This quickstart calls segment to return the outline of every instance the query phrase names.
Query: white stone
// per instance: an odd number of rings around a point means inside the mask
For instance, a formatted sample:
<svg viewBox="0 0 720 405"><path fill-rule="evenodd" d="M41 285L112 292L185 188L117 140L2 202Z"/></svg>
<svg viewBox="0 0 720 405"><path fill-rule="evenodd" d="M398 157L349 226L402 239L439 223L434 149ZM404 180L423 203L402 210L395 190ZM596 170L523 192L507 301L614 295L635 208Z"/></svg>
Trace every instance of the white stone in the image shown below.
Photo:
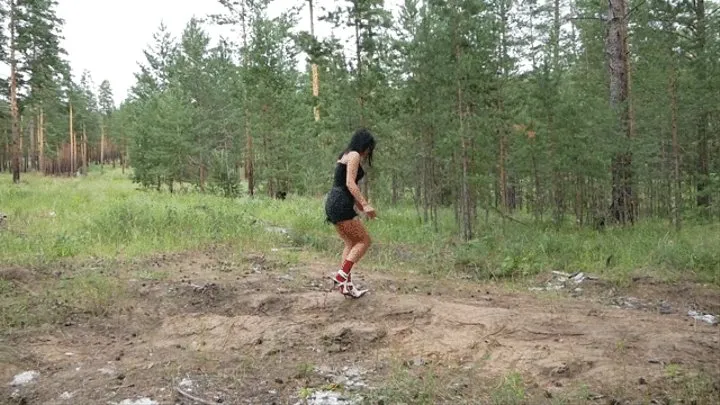
<svg viewBox="0 0 720 405"><path fill-rule="evenodd" d="M25 372L15 375L11 385L16 386L25 385L32 382L36 378L40 375L37 371L25 371Z"/></svg>

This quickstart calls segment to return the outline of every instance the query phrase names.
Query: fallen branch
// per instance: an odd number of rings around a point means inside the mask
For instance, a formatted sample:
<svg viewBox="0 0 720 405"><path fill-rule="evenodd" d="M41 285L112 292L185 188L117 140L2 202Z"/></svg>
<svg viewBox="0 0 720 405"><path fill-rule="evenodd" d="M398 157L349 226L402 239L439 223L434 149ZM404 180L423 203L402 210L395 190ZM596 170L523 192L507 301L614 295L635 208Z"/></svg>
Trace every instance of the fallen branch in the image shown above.
<svg viewBox="0 0 720 405"><path fill-rule="evenodd" d="M389 317L406 315L410 315L414 313L414 310L406 310L408 311L403 311L391 312L383 315L383 317Z"/></svg>
<svg viewBox="0 0 720 405"><path fill-rule="evenodd" d="M575 336L581 336L585 335L584 333L574 332L554 332L534 331L526 329L523 329L525 332L533 334L541 335L556 336L554 335Z"/></svg>
<svg viewBox="0 0 720 405"><path fill-rule="evenodd" d="M461 321L444 317L441 317L441 319L447 322L450 322L458 325L465 326L486 326L486 323L482 322L469 322Z"/></svg>
<svg viewBox="0 0 720 405"><path fill-rule="evenodd" d="M178 387L176 387L175 390L177 392L182 396L193 401L206 405L216 405L216 402L211 402L208 400L203 399L198 397L196 397L182 390Z"/></svg>
<svg viewBox="0 0 720 405"><path fill-rule="evenodd" d="M495 331L487 334L480 339L480 340L484 340L483 341L489 337L496 335L502 332L506 329L507 325L508 324L504 324Z"/></svg>
<svg viewBox="0 0 720 405"><path fill-rule="evenodd" d="M451 320L447 319L448 321L453 322L459 325L464 326L486 326L486 324L481 322L466 322L454 320Z"/></svg>

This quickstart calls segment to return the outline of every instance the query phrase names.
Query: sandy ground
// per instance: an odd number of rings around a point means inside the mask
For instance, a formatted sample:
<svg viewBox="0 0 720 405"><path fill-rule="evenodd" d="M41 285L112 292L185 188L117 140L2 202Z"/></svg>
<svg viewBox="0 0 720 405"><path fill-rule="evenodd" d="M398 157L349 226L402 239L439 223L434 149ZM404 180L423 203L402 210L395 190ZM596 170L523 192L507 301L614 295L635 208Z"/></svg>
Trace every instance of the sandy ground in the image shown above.
<svg viewBox="0 0 720 405"><path fill-rule="evenodd" d="M327 275L335 268L331 261L305 255L292 265L260 254L228 253L221 249L164 256L121 266L112 273L128 285L128 292L105 317L76 314L61 323L0 333L0 404L197 404L176 389L207 403L240 404L297 404L315 390L342 391L345 398L362 397L366 403L601 403L674 403L671 398L699 404L720 400L720 328L688 317L688 309L720 314L720 290L692 284L666 285L645 278L624 289L594 279L554 292L533 292L524 287L511 288L460 280L435 280L425 276L364 270L362 264L355 270L355 282L372 290L360 300L346 299L336 292L328 293ZM29 384L12 386L13 376L30 369L39 373ZM697 374L711 381L710 389L692 397ZM14 279L13 284L42 289L42 276L31 276L36 281ZM138 279L139 274L165 274L158 280ZM512 375L521 378L521 387L512 386Z"/></svg>

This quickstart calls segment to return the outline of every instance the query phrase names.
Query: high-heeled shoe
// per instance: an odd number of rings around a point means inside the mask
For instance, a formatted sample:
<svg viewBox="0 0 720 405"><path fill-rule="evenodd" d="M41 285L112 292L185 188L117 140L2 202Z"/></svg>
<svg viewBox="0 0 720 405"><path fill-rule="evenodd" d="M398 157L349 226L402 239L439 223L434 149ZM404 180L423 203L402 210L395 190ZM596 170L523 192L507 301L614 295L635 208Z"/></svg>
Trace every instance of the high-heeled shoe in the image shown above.
<svg viewBox="0 0 720 405"><path fill-rule="evenodd" d="M351 275L346 273L340 268L336 274L330 277L333 282L333 290L338 289L339 287L340 292L346 297L355 298L359 298L369 291L368 290L359 288L354 285L351 279Z"/></svg>

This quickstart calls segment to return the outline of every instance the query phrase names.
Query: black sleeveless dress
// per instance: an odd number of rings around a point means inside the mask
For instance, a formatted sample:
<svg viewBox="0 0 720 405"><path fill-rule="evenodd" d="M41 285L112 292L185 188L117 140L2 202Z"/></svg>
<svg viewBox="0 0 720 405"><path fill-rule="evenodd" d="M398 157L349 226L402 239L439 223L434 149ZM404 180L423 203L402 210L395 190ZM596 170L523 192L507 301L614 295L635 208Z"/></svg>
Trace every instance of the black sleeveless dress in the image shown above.
<svg viewBox="0 0 720 405"><path fill-rule="evenodd" d="M326 220L332 224L336 224L343 221L355 218L357 214L354 209L354 198L347 187L346 182L347 164L337 162L335 169L333 185L326 199L325 206ZM359 165L356 177L356 184L364 177L364 169Z"/></svg>

